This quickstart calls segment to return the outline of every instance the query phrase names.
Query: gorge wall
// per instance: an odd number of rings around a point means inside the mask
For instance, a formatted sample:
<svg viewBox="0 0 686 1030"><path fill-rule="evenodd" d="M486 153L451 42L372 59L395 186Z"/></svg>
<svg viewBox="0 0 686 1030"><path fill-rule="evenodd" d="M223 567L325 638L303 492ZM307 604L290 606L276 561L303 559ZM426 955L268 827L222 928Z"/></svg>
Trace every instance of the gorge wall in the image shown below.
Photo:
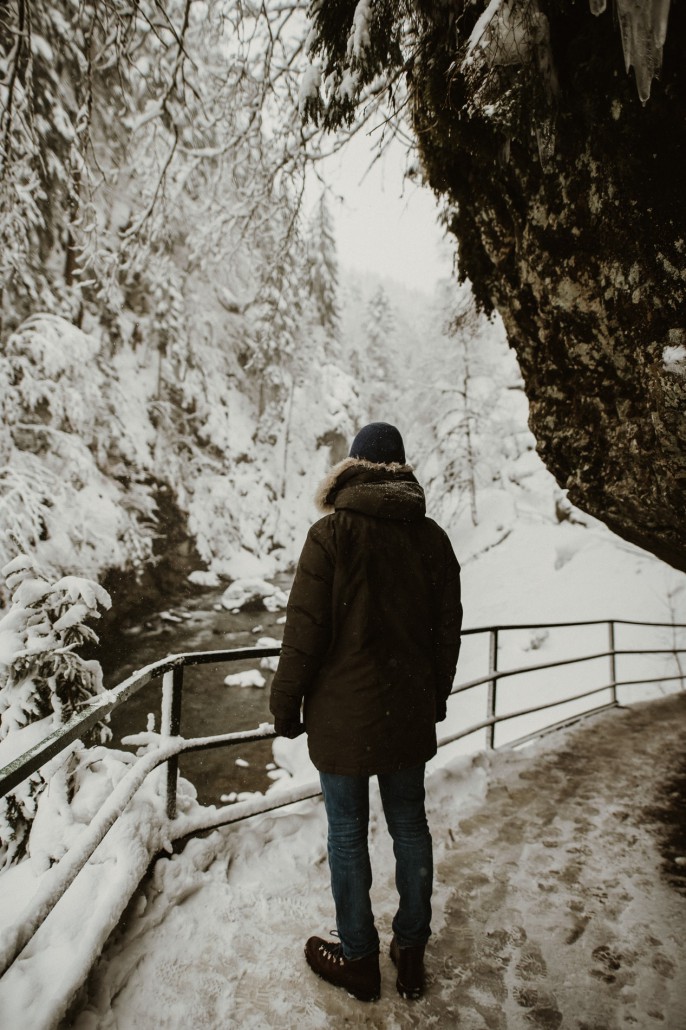
<svg viewBox="0 0 686 1030"><path fill-rule="evenodd" d="M686 195L686 67L683 60L686 18L683 4L672 4L661 71L645 104L640 101L633 72L626 74L616 14L609 10L594 18L587 1L553 0L547 3L501 4L500 22L476 24L482 5L434 6L425 12L424 35L413 70L414 120L425 171L432 187L449 198L462 276L469 279L482 306L499 310L521 367L530 403L530 423L540 454L574 504L602 519L616 532L681 569L686 569Z"/></svg>

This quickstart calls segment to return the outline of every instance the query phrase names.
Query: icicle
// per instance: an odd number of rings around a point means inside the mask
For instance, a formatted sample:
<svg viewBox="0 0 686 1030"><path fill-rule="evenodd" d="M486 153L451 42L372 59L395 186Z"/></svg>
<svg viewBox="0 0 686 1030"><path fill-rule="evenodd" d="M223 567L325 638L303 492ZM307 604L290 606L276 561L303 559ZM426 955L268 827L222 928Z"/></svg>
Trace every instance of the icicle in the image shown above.
<svg viewBox="0 0 686 1030"><path fill-rule="evenodd" d="M644 104L649 99L652 80L659 75L662 63L662 48L666 37L670 0L617 0L617 12L627 73L633 65L639 97ZM592 9L597 0L590 0Z"/></svg>
<svg viewBox="0 0 686 1030"><path fill-rule="evenodd" d="M653 18L652 19L653 35L656 45L662 48L666 39L670 0L653 0L652 11Z"/></svg>

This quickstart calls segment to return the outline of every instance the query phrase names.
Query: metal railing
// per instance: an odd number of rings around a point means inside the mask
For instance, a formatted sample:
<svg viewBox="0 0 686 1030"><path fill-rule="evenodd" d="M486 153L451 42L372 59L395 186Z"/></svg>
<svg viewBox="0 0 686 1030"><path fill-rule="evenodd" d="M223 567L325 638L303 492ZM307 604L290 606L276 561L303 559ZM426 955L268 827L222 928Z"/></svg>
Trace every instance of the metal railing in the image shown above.
<svg viewBox="0 0 686 1030"><path fill-rule="evenodd" d="M463 638L488 634L488 670L485 675L454 686L452 696L486 685L486 718L439 738L439 748L485 730L487 748L495 747L495 727L506 722L609 692L610 700L596 707L584 709L505 743L515 747L532 738L618 704L617 688L640 684L646 685L679 680L684 689L684 675L677 657L686 652L686 647L644 648L616 648L616 625L686 630L686 624L644 622L617 619L551 623L503 625L462 630ZM39 888L21 925L12 928L0 952L0 976L6 971L83 868L149 773L166 761L166 812L170 821L176 818L178 763L180 754L275 738L274 727L267 723L254 730L185 739L180 736L184 668L196 665L231 662L279 656L279 647L269 647L184 653L168 657L132 674L120 685L93 698L82 711L0 771L0 798L8 793L154 679L163 678L160 745L137 760L115 788L75 847L57 864L62 872L43 889ZM503 670L498 667L500 644L504 633L607 625L608 648L599 652ZM498 713L499 684L502 680L601 659L609 660L609 682L574 695L561 697L515 711ZM216 811L203 827L224 825L318 795L320 791L314 784L240 805L229 805ZM677 660L678 674L617 679L618 656L673 655Z"/></svg>

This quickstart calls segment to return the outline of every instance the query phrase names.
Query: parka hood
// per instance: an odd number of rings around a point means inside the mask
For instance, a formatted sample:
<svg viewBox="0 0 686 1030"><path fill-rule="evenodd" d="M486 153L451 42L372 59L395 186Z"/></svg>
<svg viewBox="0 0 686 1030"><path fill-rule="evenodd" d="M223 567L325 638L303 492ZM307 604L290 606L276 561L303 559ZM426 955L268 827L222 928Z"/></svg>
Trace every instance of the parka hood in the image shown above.
<svg viewBox="0 0 686 1030"><path fill-rule="evenodd" d="M348 457L333 467L325 478L316 494L317 507L324 514L343 509L358 511L375 517L411 521L423 518L426 512L424 492L414 476L412 465L395 463L379 464L360 459Z"/></svg>

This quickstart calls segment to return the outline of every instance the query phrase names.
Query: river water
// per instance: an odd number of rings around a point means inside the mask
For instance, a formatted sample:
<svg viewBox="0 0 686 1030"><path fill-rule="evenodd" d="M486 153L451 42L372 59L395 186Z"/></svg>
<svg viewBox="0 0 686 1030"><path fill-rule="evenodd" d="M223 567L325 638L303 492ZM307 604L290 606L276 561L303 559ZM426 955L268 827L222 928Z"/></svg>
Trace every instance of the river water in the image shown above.
<svg viewBox="0 0 686 1030"><path fill-rule="evenodd" d="M252 647L262 637L282 638L284 612L252 611L229 612L220 606L222 589L189 598L165 611L150 613L141 624L122 629L110 628L102 642L102 654L98 654L107 687L114 687L136 670L174 653ZM259 660L185 668L180 732L187 737L203 736L254 728L264 721L273 722L268 706L272 672L260 666ZM220 804L222 796L243 791L264 791L271 781L268 774L272 759L271 740L180 756L180 773L193 783L203 804ZM150 712L154 715L156 731L160 725L161 680L153 680L113 713L110 725L113 732L112 746L121 747L121 736L147 730ZM262 688L223 685L227 674L257 668L267 681Z"/></svg>

